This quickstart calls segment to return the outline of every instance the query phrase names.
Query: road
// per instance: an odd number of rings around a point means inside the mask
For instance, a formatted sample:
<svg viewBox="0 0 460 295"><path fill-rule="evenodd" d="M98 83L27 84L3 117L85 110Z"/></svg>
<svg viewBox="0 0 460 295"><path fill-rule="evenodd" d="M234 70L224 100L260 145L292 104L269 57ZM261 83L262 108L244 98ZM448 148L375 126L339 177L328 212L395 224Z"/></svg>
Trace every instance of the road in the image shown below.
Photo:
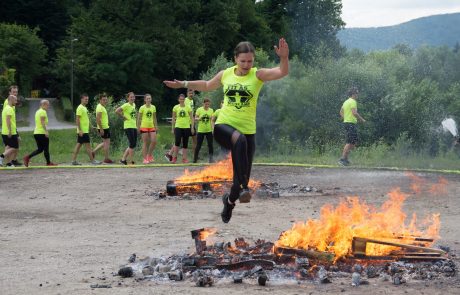
<svg viewBox="0 0 460 295"><path fill-rule="evenodd" d="M75 125L71 123L58 121L55 114L52 102L56 99L53 98L48 98L50 101L50 106L48 110L48 130L52 130L69 129L75 128ZM33 131L35 126L35 113L39 107L40 99L30 99L29 102L29 114L28 116L29 126L23 127L18 127L18 131Z"/></svg>

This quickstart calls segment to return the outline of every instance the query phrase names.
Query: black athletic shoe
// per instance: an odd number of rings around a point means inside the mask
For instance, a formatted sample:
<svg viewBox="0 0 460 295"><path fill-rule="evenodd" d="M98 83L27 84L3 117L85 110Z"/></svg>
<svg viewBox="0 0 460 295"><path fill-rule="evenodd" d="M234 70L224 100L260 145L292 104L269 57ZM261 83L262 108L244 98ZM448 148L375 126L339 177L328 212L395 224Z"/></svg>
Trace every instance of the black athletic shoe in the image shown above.
<svg viewBox="0 0 460 295"><path fill-rule="evenodd" d="M15 166L21 166L24 164L20 162L16 159L17 160L12 160L11 163Z"/></svg>
<svg viewBox="0 0 460 295"><path fill-rule="evenodd" d="M228 223L230 220L232 216L232 210L233 210L235 206L234 204L232 205L228 203L228 199L229 195L228 194L224 194L222 198L223 204L224 206L221 215L222 220L224 223Z"/></svg>
<svg viewBox="0 0 460 295"><path fill-rule="evenodd" d="M249 203L251 199L252 196L251 195L249 189L242 189L239 195L239 199L240 203Z"/></svg>
<svg viewBox="0 0 460 295"><path fill-rule="evenodd" d="M348 166L349 164L349 162L345 159L340 159L338 162L339 165L344 166Z"/></svg>
<svg viewBox="0 0 460 295"><path fill-rule="evenodd" d="M120 162L119 160L120 164L127 165L127 161L125 160L120 160Z"/></svg>

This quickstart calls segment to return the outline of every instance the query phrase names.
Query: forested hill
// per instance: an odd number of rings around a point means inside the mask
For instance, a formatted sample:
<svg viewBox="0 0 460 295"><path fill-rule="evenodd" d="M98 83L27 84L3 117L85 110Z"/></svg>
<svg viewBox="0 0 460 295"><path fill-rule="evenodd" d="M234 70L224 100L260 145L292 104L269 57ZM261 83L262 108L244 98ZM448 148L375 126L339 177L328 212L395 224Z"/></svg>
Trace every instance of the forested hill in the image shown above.
<svg viewBox="0 0 460 295"><path fill-rule="evenodd" d="M437 46L446 45L452 47L458 42L460 42L460 13L445 14L419 18L408 22L393 26L369 28L352 28L341 30L338 34L338 38L343 46L349 49L353 48L357 48L367 52L374 50L383 50L391 48L398 44L406 44L413 48L417 48L423 45L428 45Z"/></svg>

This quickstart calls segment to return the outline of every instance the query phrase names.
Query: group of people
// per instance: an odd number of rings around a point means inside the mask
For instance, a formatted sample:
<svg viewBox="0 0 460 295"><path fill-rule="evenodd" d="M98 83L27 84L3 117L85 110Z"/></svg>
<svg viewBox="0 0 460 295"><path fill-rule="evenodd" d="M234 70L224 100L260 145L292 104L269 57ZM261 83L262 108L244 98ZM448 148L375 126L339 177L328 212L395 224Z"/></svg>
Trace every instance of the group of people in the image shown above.
<svg viewBox="0 0 460 295"><path fill-rule="evenodd" d="M229 192L222 196L223 208L221 214L222 222L229 223L238 199L241 203L251 202L251 194L248 187L255 150L256 112L259 93L265 82L280 79L289 74L289 48L285 39L281 38L274 50L280 61L278 66L271 68L254 68L255 48L250 42L240 42L234 49L235 65L219 72L209 80L165 80L164 84L168 87L177 89L182 88L189 89L187 99L183 94L178 97L179 104L174 107L172 113L172 126L171 130L175 137L174 147L165 155L169 161L176 163L180 147L182 143L182 162L187 163L187 150L189 137L193 136L193 142L195 146L193 162L197 161L202 143L205 137L208 143L210 162L213 155L213 138L224 148L231 151L233 167L233 183ZM128 102L116 109L116 113L124 120L124 127L129 143L120 162L124 164L132 163L134 149L136 145L138 129L142 135L144 164L153 160L152 152L155 146L158 127L155 114L157 109L151 103L151 95L145 95L145 104L141 107L137 117L134 102L135 97L133 93L128 93ZM92 151L89 142L89 121L86 106L89 97L83 95L77 111L77 129L78 135L73 157L73 164L78 165L76 158L81 145L85 144L90 159L95 163L94 154L98 149L103 148L105 153L104 163L113 162L107 157L110 140L110 131L106 112L104 107L108 99L102 95L97 110L97 128L104 141ZM341 108L340 115L344 118L347 140L340 163L348 166L348 153L357 144L356 120L366 121L357 113L356 99L359 92L355 87L348 92L350 97ZM15 97L11 94L8 99L9 105L3 112L3 121L2 135L9 137L4 142L8 149L1 156L5 158L12 158L16 155L14 149L16 145L15 140L14 111ZM209 99L204 99L202 106L193 113L193 90L204 92L215 90L223 86L223 100L221 109L214 112L210 105ZM37 132L44 132L47 138L46 120L42 111L38 115L38 122L45 128ZM26 163L41 150L47 149L47 145L40 143L41 148L23 159ZM198 122L197 136L195 139L195 122ZM41 108L46 111L47 103L43 101ZM147 148L146 141L150 139L150 144ZM37 147L40 144L37 136Z"/></svg>

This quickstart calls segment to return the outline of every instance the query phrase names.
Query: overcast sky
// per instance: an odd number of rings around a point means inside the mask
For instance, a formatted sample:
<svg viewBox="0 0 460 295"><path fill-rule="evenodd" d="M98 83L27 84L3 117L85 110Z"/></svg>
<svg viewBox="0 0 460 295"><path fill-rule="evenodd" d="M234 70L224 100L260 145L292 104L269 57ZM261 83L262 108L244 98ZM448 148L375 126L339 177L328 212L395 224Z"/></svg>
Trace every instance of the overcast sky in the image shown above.
<svg viewBox="0 0 460 295"><path fill-rule="evenodd" d="M398 24L417 18L430 15L460 12L460 0L342 0L343 7L342 10L342 18L345 22L347 28L356 27L367 27L386 26Z"/></svg>

